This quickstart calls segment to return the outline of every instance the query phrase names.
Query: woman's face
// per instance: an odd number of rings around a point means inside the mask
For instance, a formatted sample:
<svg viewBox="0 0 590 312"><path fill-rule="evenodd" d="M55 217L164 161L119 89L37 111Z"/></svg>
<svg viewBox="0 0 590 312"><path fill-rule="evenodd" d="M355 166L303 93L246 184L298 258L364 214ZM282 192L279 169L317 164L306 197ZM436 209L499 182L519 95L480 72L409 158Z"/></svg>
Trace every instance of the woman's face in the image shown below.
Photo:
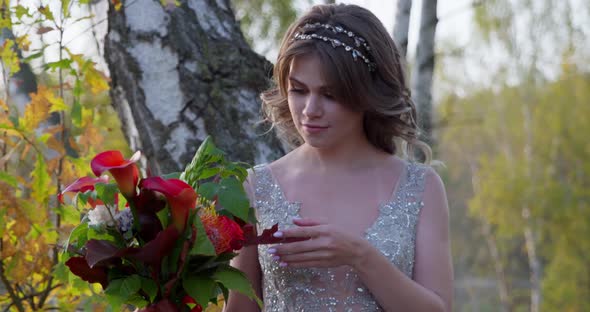
<svg viewBox="0 0 590 312"><path fill-rule="evenodd" d="M353 111L334 99L331 87L326 84L320 73L321 66L319 57L314 54L310 54L295 57L290 66L288 81L288 102L291 115L297 130L307 144L317 148L331 147L344 142L356 140L364 136L363 125L363 113Z"/></svg>

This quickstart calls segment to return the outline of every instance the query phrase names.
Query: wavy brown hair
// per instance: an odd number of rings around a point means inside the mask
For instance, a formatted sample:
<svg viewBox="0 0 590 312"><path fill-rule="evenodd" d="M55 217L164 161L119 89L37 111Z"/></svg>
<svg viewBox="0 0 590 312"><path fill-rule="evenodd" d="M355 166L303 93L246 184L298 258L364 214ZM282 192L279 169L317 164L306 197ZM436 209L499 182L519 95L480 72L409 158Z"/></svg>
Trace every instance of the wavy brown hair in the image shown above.
<svg viewBox="0 0 590 312"><path fill-rule="evenodd" d="M289 27L282 41L273 75L274 86L261 94L264 119L269 121L281 139L293 147L299 146L303 140L296 129L288 106L287 95L288 77L291 63L296 56L314 53L320 58L320 73L331 89L336 100L352 110L364 112L364 131L370 143L387 153L396 154L412 158L414 154L413 150L417 148L423 152L427 163L431 159L431 151L429 146L418 139L419 132L416 120L416 108L411 99L410 92L407 88L400 55L396 46L383 25L376 16L366 9L355 5L335 4L337 5L316 5ZM370 49L359 48L361 52L376 64L375 71L370 71L368 66L360 58L355 60L350 52L341 47L334 48L330 43L315 39L303 40L292 40L297 32L309 34L313 33L338 40L350 46L354 46L353 39L342 33L336 34L327 29L317 29L303 28L306 23L319 23L342 27L365 39Z"/></svg>

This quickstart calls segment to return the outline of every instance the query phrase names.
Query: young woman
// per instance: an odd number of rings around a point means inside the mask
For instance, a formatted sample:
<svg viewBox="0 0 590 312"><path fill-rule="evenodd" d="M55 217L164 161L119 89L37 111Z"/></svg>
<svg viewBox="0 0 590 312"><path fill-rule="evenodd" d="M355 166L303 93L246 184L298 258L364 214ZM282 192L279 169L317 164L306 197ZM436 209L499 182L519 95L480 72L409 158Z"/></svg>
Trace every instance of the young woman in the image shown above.
<svg viewBox="0 0 590 312"><path fill-rule="evenodd" d="M428 163L431 149L417 139L416 110L406 85L398 51L386 30L377 18L367 10L355 5L320 5L314 7L291 26L284 37L274 71L275 87L262 95L264 112L280 136L295 148L285 156L269 164L257 165L250 174L247 185L252 205L256 208L261 229L279 223L278 237L305 239L297 242L244 248L231 264L246 273L264 302L264 311L451 311L452 291L452 269L450 256L447 200L442 180L429 166L405 159L417 149L422 150ZM259 311L257 304L241 295L231 292L224 311Z"/></svg>

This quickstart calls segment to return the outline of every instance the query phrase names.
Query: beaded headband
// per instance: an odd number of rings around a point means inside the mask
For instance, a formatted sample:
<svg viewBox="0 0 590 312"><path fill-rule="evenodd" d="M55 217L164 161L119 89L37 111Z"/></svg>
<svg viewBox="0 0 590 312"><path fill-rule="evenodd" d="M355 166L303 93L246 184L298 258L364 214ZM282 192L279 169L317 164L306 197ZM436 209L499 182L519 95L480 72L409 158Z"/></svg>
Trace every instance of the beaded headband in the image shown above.
<svg viewBox="0 0 590 312"><path fill-rule="evenodd" d="M371 50L365 39L356 35L351 31L347 30L340 26L335 26L328 24L324 24L317 22L312 24L306 24L302 27L304 31L309 30L326 29L331 31L336 34L343 34L354 40L355 47L350 46L337 39L319 35L315 33L307 34L300 32L296 32L292 40L308 40L313 39L322 40L325 42L330 42L333 48L342 47L347 51L351 52L352 56L355 61L360 57L368 67L369 71L373 72L376 68L376 64L372 62L361 52L357 48L364 47L368 54Z"/></svg>

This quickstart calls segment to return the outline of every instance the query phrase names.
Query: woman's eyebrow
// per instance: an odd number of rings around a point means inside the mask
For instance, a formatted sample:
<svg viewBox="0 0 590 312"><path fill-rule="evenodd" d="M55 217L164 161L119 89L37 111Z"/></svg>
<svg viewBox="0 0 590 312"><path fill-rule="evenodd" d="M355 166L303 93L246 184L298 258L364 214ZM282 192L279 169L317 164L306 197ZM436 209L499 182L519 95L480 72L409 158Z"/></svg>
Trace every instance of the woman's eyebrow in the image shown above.
<svg viewBox="0 0 590 312"><path fill-rule="evenodd" d="M299 84L304 85L304 86L306 85L294 77L290 76L288 77L289 81Z"/></svg>
<svg viewBox="0 0 590 312"><path fill-rule="evenodd" d="M290 82L298 84L304 86L306 86L307 85L296 78L292 76L289 76L288 79ZM321 90L328 91L334 89L327 85L321 85L323 86L319 86L320 91Z"/></svg>

